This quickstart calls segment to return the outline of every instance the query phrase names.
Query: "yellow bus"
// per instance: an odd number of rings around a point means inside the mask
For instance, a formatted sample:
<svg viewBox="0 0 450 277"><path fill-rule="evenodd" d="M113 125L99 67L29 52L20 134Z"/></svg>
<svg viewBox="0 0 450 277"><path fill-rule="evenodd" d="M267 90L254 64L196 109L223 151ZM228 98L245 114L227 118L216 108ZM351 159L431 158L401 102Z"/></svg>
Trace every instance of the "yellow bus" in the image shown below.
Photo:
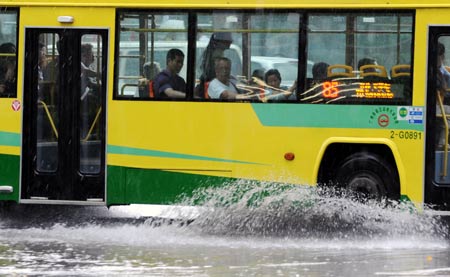
<svg viewBox="0 0 450 277"><path fill-rule="evenodd" d="M146 204L169 204L201 187L223 185L231 180L242 179L286 184L339 186L376 198L407 199L418 205L432 204L441 209L448 209L450 204L450 179L446 90L449 73L444 68L450 64L442 51L450 48L450 4L441 0L427 1L382 0L350 1L310 0L285 2L237 0L208 3L200 1L82 1L1 0L0 8L0 200L20 203L100 205ZM181 98L171 98L167 93L175 74L184 80ZM177 74L169 65L180 56L184 66ZM170 49L179 49L184 55L167 56ZM162 74L171 80L164 84Z"/></svg>

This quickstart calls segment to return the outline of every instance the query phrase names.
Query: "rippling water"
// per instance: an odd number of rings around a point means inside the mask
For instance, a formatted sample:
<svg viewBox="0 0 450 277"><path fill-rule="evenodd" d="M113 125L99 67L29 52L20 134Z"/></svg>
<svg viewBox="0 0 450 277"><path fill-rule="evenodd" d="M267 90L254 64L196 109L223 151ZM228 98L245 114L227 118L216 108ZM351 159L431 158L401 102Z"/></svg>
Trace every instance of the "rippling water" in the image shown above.
<svg viewBox="0 0 450 277"><path fill-rule="evenodd" d="M173 221L139 217L146 207L140 206L107 209L98 207L53 207L27 206L0 213L0 275L39 276L250 276L364 276L372 275L391 276L450 276L450 246L448 238L448 228L437 219L425 212L419 213L408 203L355 202L350 200L344 195L326 190L239 181L222 188L198 191L194 196L180 200L179 205L203 204L201 209L188 209L177 206L156 210L154 206L152 212L159 216L179 218Z"/></svg>

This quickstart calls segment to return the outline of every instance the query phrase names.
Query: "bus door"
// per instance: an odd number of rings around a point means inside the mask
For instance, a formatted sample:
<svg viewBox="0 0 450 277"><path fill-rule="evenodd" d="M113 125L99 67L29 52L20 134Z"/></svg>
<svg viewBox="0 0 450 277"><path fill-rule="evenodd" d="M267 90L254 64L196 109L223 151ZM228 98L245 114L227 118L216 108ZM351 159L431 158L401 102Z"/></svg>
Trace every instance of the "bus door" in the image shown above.
<svg viewBox="0 0 450 277"><path fill-rule="evenodd" d="M107 43L108 30L90 29L27 28L25 39L26 47L25 63L22 158L21 202L53 201L76 201L105 202L105 123Z"/></svg>
<svg viewBox="0 0 450 277"><path fill-rule="evenodd" d="M426 157L426 171L425 200L427 203L440 205L444 207L450 207L450 138L449 140L450 117L450 27L430 27L429 31L428 52L427 102Z"/></svg>

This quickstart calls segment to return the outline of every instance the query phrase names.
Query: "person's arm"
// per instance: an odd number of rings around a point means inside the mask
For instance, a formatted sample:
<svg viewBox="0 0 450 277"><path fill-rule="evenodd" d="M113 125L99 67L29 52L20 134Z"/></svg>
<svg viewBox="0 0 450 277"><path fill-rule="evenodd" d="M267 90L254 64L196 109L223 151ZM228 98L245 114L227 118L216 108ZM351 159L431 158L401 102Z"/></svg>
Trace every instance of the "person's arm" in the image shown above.
<svg viewBox="0 0 450 277"><path fill-rule="evenodd" d="M231 91L225 90L223 90L220 95L220 99L226 99L230 100L235 99L242 99L239 94L236 93Z"/></svg>
<svg viewBox="0 0 450 277"><path fill-rule="evenodd" d="M293 84L288 89L289 92L295 92L297 88L297 80L295 80Z"/></svg>
<svg viewBox="0 0 450 277"><path fill-rule="evenodd" d="M170 98L185 98L186 96L187 95L183 92L175 90L170 87L164 90L164 93Z"/></svg>

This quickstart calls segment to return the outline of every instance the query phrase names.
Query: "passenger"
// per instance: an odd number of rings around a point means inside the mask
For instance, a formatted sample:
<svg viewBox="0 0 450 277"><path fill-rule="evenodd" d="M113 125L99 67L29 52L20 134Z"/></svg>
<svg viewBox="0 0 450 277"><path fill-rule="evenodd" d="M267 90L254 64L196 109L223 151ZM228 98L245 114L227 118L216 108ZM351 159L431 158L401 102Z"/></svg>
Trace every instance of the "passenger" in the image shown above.
<svg viewBox="0 0 450 277"><path fill-rule="evenodd" d="M257 69L253 71L252 76L252 80L251 78L250 83L254 83L255 81L255 77L257 81L258 80L262 80L260 81L264 80L265 72L263 69Z"/></svg>
<svg viewBox="0 0 450 277"><path fill-rule="evenodd" d="M204 96L205 83L208 83L216 77L215 70L215 61L216 59L224 56L224 51L230 48L232 42L232 38L231 33L227 32L220 32L216 33L213 33L205 50L202 56L202 61L200 67L202 74L200 77L200 83L195 89L195 96L200 97Z"/></svg>
<svg viewBox="0 0 450 277"><path fill-rule="evenodd" d="M154 85L150 82L161 72L160 66L158 62L148 62L143 65L143 72L144 78L139 79L138 83L139 97L154 97L153 92L154 87L151 88L151 91L149 86L153 86ZM149 96L149 94L150 90L151 92Z"/></svg>
<svg viewBox="0 0 450 277"><path fill-rule="evenodd" d="M219 58L224 56L224 51L230 48L232 42L232 38L231 33L227 32L221 32L217 33L213 33L207 46L203 54L202 61L200 68L201 68L202 72L201 80L208 82L212 80L216 77L215 74L215 59Z"/></svg>
<svg viewBox="0 0 450 277"><path fill-rule="evenodd" d="M357 69L361 71L361 67L365 65L377 65L377 63L375 59L369 58L363 58L358 61L358 65ZM374 68L369 68L364 70L364 73L375 72L376 72L376 69Z"/></svg>
<svg viewBox="0 0 450 277"><path fill-rule="evenodd" d="M437 96L436 113L439 117L437 119L437 124L436 143L438 149L443 149L445 145L446 136L445 129L445 125L443 121L443 117L450 114L450 106L443 104L446 92L449 82L450 78L450 74L447 74L443 62L445 58L445 47L442 43L438 43L437 69L436 72L437 73L436 80L436 87L438 95ZM441 109L441 103L444 110L444 114L442 114ZM450 126L450 119L446 119L449 126ZM440 104L438 96L442 101ZM444 72L441 70L444 69Z"/></svg>
<svg viewBox="0 0 450 277"><path fill-rule="evenodd" d="M437 62L438 64L438 68L440 72L441 75L442 73L442 79L445 83L446 87L446 89L450 88L450 72L448 72L444 64L445 58L445 46L441 43L439 41L438 46L438 58Z"/></svg>
<svg viewBox="0 0 450 277"><path fill-rule="evenodd" d="M12 43L5 43L0 46L0 54L6 54L6 56L0 56L0 94L9 95L14 95L16 92L16 58L11 56L7 56L7 54L16 54L16 46Z"/></svg>
<svg viewBox="0 0 450 277"><path fill-rule="evenodd" d="M265 74L265 81L268 88L266 91L266 97L270 100L295 100L295 95L294 93L296 89L297 85L297 81L294 81L293 85L290 87L281 86L281 82L282 80L280 72L276 69L269 69Z"/></svg>
<svg viewBox="0 0 450 277"><path fill-rule="evenodd" d="M231 74L231 60L225 57L221 57L216 59L215 66L215 74L216 78L211 81L209 85L208 92L210 98L215 99L246 99L249 98L245 95L239 94L239 90L231 79L230 80Z"/></svg>
<svg viewBox="0 0 450 277"><path fill-rule="evenodd" d="M184 79L177 74L182 70L184 59L184 55L182 51L178 49L170 49L167 54L166 59L166 69L159 73L154 79L154 89L157 98L163 99L172 98L186 98L186 84Z"/></svg>
<svg viewBox="0 0 450 277"><path fill-rule="evenodd" d="M39 43L39 48L38 67L38 78L39 82L45 81L44 80L44 79L48 79L43 75L46 75L47 61L47 49L45 45L41 43ZM38 89L39 87L41 85L38 85Z"/></svg>
<svg viewBox="0 0 450 277"><path fill-rule="evenodd" d="M312 73L314 82L319 83L326 79L327 79L328 70L329 64L328 64L324 62L317 62L319 63L315 63L312 68Z"/></svg>
<svg viewBox="0 0 450 277"><path fill-rule="evenodd" d="M100 84L100 80L98 80L98 75L97 71L92 68L92 65L94 61L93 47L92 44L82 44L81 47L81 101L87 96L89 92L95 93L98 89Z"/></svg>
<svg viewBox="0 0 450 277"><path fill-rule="evenodd" d="M59 55L61 52L61 40L59 40L55 43L56 45L56 52L53 48L53 53L50 53L50 60L48 63L44 72L44 76L46 76L50 79L56 81L54 80L58 80L59 72Z"/></svg>
<svg viewBox="0 0 450 277"><path fill-rule="evenodd" d="M47 48L43 43L39 43L38 47L39 51L38 62L37 66L38 76L38 83L37 87L38 91L38 96L39 100L43 101L48 104L49 104L49 100L51 99L51 93L50 95L51 87L48 81L48 73L49 73L47 68L48 66L47 55Z"/></svg>
<svg viewBox="0 0 450 277"><path fill-rule="evenodd" d="M148 62L143 65L143 71L144 77L148 80L153 80L155 76L157 76L161 71L160 64L157 62Z"/></svg>
<svg viewBox="0 0 450 277"><path fill-rule="evenodd" d="M101 83L101 79L99 73L92 67L95 60L92 44L87 43L81 45L80 55L81 59L80 68L81 77L80 100L81 101L80 106L81 121L80 128L80 138L86 138L89 133L89 129L100 109L102 96L100 93L102 84ZM96 137L99 133L99 126L97 123L96 128L92 134Z"/></svg>
<svg viewBox="0 0 450 277"><path fill-rule="evenodd" d="M38 64L39 80L44 80L44 73L46 69L47 65L47 48L43 43L39 43L39 60Z"/></svg>

